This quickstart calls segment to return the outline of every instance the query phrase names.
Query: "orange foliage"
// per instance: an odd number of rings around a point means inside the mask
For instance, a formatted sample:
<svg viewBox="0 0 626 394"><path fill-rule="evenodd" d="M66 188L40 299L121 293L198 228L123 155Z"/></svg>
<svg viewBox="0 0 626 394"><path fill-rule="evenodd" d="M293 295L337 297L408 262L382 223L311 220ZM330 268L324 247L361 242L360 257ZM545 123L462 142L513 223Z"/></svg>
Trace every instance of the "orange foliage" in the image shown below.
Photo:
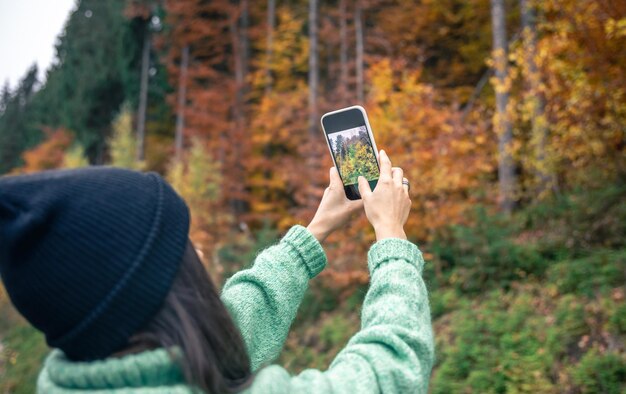
<svg viewBox="0 0 626 394"><path fill-rule="evenodd" d="M24 161L24 165L15 172L20 173L30 173L45 170L58 168L62 166L65 153L72 143L73 137L66 129L62 128L53 129L49 128L44 128L44 132L46 136L45 140L41 143L33 148L28 150L23 153L22 157Z"/></svg>
<svg viewBox="0 0 626 394"><path fill-rule="evenodd" d="M185 137L199 136L212 157L221 164L220 201L214 203L226 212L237 199L245 202L244 213L237 218L255 229L266 219L282 230L313 215L311 201L320 198L331 162L320 128L318 140L308 134L308 71L307 2L291 2L277 5L270 58L266 56L268 47L265 2L249 2L249 29L241 24L243 2L184 0L165 2L170 28L160 40L173 87L178 85L182 47L191 47L185 114ZM497 138L491 126L493 95L490 85L475 91L476 85L488 68L491 48L490 9L487 0L406 2L371 0L363 2L365 25L366 107L378 146L388 151L395 164L403 167L412 187L413 211L406 230L411 240L426 243L444 226L465 221L467 211L479 204L494 206L497 182ZM528 71L522 64L525 55L521 40L510 36L510 74L511 116L514 132L513 154L520 183L521 204L536 198L532 193L537 168L543 166L557 179L560 190L599 182L626 172L624 126L626 119L625 27L626 3L603 0L552 0L532 3L538 7L536 78L542 82L537 92L527 92ZM335 2L320 4L319 40L320 80L319 113L356 103L354 2L347 2L346 81L340 81L341 41L338 33L342 17ZM335 270L330 275L338 287L359 285L366 266L362 256L375 237L364 217L330 238L326 248ZM531 115L525 102L534 93L545 98L545 163L538 164L532 153ZM239 86L236 77L243 36L250 42L248 73ZM508 11L512 30L520 26L516 10ZM473 93L476 99L466 112L462 109ZM178 98L174 92L169 99L173 106ZM321 169L312 176L310 166ZM228 233L226 226L214 231Z"/></svg>
<svg viewBox="0 0 626 394"><path fill-rule="evenodd" d="M468 208L475 204L494 201L489 197L481 194L477 190L489 190L488 178L495 167L493 153L495 149L495 136L491 135L484 120L471 119L461 122L461 112L440 103L438 95L432 86L420 82L420 71L400 73L393 69L389 61L384 60L370 67L371 93L368 108L376 134L377 144L388 152L395 163L404 168L406 177L410 180L413 203L413 212L406 232L416 240L428 240L436 229L448 224L460 222Z"/></svg>

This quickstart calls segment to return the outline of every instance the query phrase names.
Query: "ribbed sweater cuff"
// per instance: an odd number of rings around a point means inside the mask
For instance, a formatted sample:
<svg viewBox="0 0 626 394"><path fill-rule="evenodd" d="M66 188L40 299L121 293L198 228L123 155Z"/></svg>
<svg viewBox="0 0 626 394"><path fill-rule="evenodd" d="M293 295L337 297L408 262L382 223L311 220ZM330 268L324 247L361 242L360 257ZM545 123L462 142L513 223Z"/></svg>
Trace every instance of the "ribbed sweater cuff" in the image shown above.
<svg viewBox="0 0 626 394"><path fill-rule="evenodd" d="M300 260L307 268L309 278L313 278L323 270L327 263L327 259L324 251L321 245L315 237L304 227L299 225L294 225L288 232L281 241L288 244L297 252L297 256Z"/></svg>
<svg viewBox="0 0 626 394"><path fill-rule="evenodd" d="M371 275L382 264L391 260L403 260L415 266L421 275L424 263L422 255L417 246L409 241L397 238L387 238L373 244L368 253L368 265Z"/></svg>

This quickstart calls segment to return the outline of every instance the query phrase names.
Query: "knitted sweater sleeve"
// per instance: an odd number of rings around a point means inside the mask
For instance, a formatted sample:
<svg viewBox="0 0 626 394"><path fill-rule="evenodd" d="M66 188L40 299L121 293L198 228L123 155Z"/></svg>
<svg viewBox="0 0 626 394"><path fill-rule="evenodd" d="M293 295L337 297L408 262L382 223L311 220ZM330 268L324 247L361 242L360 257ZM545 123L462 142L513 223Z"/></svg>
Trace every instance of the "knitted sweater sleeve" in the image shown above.
<svg viewBox="0 0 626 394"><path fill-rule="evenodd" d="M424 262L421 254L415 245L407 241L398 239L385 239L373 245L368 254L368 264L371 275L371 283L363 304L361 330L353 336L346 346L335 358L327 371L308 369L293 378L280 366L271 366L260 371L250 391L254 393L274 392L279 393L426 393L434 357L434 348L429 305L425 285L421 275Z"/></svg>
<svg viewBox="0 0 626 394"><path fill-rule="evenodd" d="M297 225L291 228L279 243L266 249L258 255L252 268L238 272L226 282L221 297L242 335L250 357L253 372L276 359L282 349L291 325L308 285L308 281L322 271L326 264L326 256L320 244L306 228Z"/></svg>

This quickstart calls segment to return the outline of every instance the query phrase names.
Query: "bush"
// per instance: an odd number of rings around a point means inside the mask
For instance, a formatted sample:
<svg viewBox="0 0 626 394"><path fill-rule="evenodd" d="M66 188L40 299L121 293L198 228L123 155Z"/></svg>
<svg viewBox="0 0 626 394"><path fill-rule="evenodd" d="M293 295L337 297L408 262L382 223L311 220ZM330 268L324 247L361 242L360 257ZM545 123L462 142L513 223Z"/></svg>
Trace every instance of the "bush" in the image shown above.
<svg viewBox="0 0 626 394"><path fill-rule="evenodd" d="M597 350L593 350L585 354L578 365L574 367L572 372L573 380L583 394L588 394L597 393L616 394L623 393L626 389L626 358L622 355L612 353L600 354Z"/></svg>
<svg viewBox="0 0 626 394"><path fill-rule="evenodd" d="M609 322L612 328L617 332L622 334L626 334L626 305L624 303L617 307L611 317Z"/></svg>
<svg viewBox="0 0 626 394"><path fill-rule="evenodd" d="M626 184L619 180L614 184L596 189L575 190L567 194L558 195L549 200L529 206L518 214L518 220L523 223L526 228L540 228L544 235L539 240L542 249L549 253L564 252L571 257L598 247L619 249L626 245L626 188Z"/></svg>
<svg viewBox="0 0 626 394"><path fill-rule="evenodd" d="M626 250L619 251L601 250L582 258L562 261L551 265L547 272L547 279L549 283L555 284L561 294L572 293L592 297L596 292L605 293L615 287L622 285L626 280L625 274L626 270Z"/></svg>
<svg viewBox="0 0 626 394"><path fill-rule="evenodd" d="M513 281L532 275L541 276L545 268L545 264L541 256L533 245L515 243L511 237L516 230L505 217L497 215L489 215L484 208L478 208L474 213L472 221L475 225L469 226L456 225L439 232L433 242L432 250L437 257L449 271L448 283L463 292L476 293L484 291L486 287L495 287L508 288Z"/></svg>

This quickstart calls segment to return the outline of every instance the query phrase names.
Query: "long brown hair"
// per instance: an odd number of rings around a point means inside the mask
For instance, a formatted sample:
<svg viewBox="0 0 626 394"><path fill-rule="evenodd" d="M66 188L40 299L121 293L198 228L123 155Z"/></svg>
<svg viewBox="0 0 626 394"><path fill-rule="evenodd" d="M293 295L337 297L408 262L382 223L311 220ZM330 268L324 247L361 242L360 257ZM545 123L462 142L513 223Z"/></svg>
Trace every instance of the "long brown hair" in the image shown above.
<svg viewBox="0 0 626 394"><path fill-rule="evenodd" d="M220 299L217 290L201 262L191 242L189 240L177 275L160 311L146 327L130 339L129 347L122 354L160 347L170 349L177 348L182 351L182 357L172 352L171 357L178 362L189 385L198 388L207 393L233 393L241 391L251 384L252 376L249 358L241 335Z"/></svg>

